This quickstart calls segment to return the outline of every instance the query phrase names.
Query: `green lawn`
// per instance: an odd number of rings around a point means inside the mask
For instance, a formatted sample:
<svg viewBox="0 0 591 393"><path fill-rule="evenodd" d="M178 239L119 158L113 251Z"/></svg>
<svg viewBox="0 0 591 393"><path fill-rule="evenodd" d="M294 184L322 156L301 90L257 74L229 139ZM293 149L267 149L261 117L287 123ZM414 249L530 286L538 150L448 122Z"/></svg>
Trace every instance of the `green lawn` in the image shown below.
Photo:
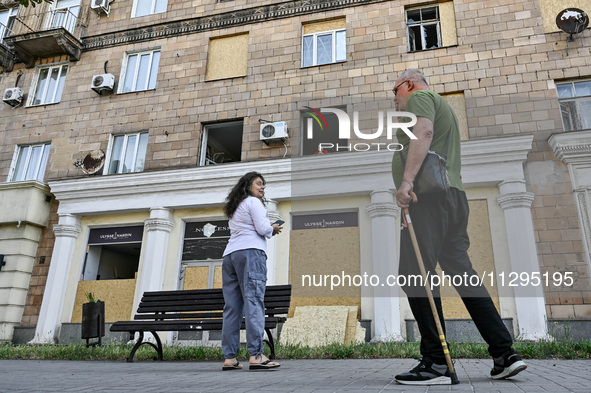
<svg viewBox="0 0 591 393"><path fill-rule="evenodd" d="M331 345L315 348L296 346L286 346L279 344L275 347L278 359L300 359L395 358L420 358L419 343L400 342L396 343L363 344L355 345ZM53 345L37 346L2 344L0 348L0 359L92 360L125 360L130 352L132 346L122 345L106 345L99 347L87 348L83 345ZM552 358L563 359L591 359L591 340L574 342L569 340L558 340L556 341L524 342L517 341L514 346L520 355L524 358L548 359ZM164 359L168 361L223 360L223 355L221 348L202 347L174 347L164 346ZM450 347L453 358L488 358L487 346L483 344L465 343L451 343ZM149 360L155 357L156 352L150 346L143 346L136 353L136 360ZM238 358L248 358L246 348L241 348Z"/></svg>

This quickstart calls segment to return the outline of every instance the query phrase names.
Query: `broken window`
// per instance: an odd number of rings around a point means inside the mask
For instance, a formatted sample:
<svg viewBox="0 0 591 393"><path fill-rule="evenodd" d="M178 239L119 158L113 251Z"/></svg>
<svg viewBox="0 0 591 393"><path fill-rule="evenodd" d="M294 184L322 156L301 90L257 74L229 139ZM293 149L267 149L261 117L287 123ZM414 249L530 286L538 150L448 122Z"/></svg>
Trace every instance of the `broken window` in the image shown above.
<svg viewBox="0 0 591 393"><path fill-rule="evenodd" d="M441 29L439 13L439 6L428 7L408 10L406 12L408 39L408 50L411 52L439 48L442 46L441 41Z"/></svg>
<svg viewBox="0 0 591 393"><path fill-rule="evenodd" d="M237 162L241 161L243 126L243 120L204 125L200 161L200 166L213 165L232 162Z"/></svg>

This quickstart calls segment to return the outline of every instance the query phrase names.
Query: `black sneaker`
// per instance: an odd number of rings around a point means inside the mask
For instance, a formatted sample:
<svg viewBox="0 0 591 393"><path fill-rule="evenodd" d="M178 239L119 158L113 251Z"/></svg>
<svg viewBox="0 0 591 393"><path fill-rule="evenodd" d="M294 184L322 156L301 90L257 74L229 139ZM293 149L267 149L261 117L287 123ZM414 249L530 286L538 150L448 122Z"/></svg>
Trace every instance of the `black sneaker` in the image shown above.
<svg viewBox="0 0 591 393"><path fill-rule="evenodd" d="M505 379L514 376L528 367L517 354L513 352L505 357L494 358L494 366L490 373L492 379Z"/></svg>
<svg viewBox="0 0 591 393"><path fill-rule="evenodd" d="M452 384L447 365L439 365L432 362L428 359L421 359L419 365L412 369L408 372L394 376L397 383L408 385L450 385Z"/></svg>

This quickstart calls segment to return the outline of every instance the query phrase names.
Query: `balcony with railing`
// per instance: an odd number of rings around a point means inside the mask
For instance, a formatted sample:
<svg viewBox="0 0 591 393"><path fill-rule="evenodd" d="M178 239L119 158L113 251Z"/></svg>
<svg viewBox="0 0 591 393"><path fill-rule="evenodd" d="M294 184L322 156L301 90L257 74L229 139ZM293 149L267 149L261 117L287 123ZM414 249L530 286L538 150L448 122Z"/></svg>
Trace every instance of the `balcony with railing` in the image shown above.
<svg viewBox="0 0 591 393"><path fill-rule="evenodd" d="M37 58L43 58L61 55L68 55L73 62L79 60L83 44L79 39L78 14L81 8L77 5L69 7L54 9L45 12L26 15L18 15L15 20L12 31L4 37L5 46L12 51L18 60L23 62L28 67L33 67Z"/></svg>

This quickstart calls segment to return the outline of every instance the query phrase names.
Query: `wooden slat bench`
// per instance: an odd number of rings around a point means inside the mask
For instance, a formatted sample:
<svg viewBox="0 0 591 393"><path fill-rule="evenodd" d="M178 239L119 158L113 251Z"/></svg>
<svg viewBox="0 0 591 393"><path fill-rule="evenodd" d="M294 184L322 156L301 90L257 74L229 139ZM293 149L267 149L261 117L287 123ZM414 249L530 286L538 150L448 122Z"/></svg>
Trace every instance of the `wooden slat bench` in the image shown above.
<svg viewBox="0 0 591 393"><path fill-rule="evenodd" d="M157 352L159 360L163 360L162 344L157 332L162 331L222 331L222 311L225 303L221 289L205 289L201 290L181 290L148 292L144 293L133 321L122 321L116 322L111 326L110 331L115 332L129 332L131 341L137 332L140 337L132 349L127 361L132 362L138 348L142 345L147 344L153 347ZM269 339L265 341L270 349L270 358L275 359L275 348L274 341L271 331L280 323L285 322L290 304L291 292L291 285L266 286L265 300L265 330ZM144 340L144 332L149 332L153 334L157 344ZM241 329L245 329L243 320Z"/></svg>

